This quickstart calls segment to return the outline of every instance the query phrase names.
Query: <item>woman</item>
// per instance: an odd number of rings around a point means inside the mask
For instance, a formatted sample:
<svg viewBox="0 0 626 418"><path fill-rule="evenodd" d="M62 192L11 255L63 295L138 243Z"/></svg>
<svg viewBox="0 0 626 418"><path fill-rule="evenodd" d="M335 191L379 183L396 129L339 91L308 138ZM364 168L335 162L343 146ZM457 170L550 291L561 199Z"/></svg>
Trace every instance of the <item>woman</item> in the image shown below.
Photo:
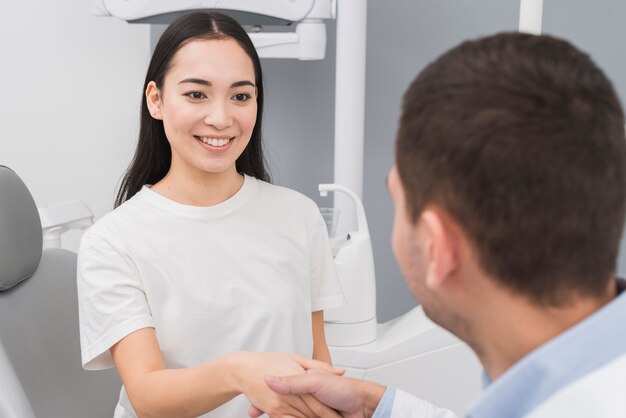
<svg viewBox="0 0 626 418"><path fill-rule="evenodd" d="M261 122L263 103L263 87L260 61L249 38L237 21L219 13L194 13L178 19L164 33L154 51L145 80L139 140L135 156L121 184L115 210L101 219L84 235L79 253L78 285L83 368L95 370L116 366L124 384L114 417L159 416L245 417L249 403L272 415L309 416L318 408L331 416L336 415L310 398L273 395L262 381L265 374L287 374L331 362L323 333L323 309L339 306L343 298L335 274L324 223L313 201L291 190L268 184L261 145ZM300 357L269 352L298 353Z"/></svg>

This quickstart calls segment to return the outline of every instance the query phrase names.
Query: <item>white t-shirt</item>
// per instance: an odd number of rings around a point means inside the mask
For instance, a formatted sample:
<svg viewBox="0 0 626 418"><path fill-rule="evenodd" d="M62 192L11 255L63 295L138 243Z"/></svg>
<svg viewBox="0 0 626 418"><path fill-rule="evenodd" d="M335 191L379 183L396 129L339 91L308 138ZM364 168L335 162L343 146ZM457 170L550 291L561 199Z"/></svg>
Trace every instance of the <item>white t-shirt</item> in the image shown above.
<svg viewBox="0 0 626 418"><path fill-rule="evenodd" d="M167 368L195 367L232 351L285 352L312 356L312 335L311 312L339 306L344 302L336 274L324 222L315 203L299 193L246 176L242 188L227 201L211 207L196 207L177 203L145 187L132 198L94 224L82 238L78 259L78 288L82 361L84 369L95 370L114 367L109 348L127 335L141 328L154 327ZM248 402L242 395L204 417L247 417ZM114 417L136 417L123 387Z"/></svg>

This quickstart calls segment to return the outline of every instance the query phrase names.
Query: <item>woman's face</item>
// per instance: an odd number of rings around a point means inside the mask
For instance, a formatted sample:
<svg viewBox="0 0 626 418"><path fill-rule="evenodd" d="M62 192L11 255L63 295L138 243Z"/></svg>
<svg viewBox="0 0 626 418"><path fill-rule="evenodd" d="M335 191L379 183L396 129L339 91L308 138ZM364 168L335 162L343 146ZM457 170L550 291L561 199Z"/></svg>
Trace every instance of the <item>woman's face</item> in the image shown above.
<svg viewBox="0 0 626 418"><path fill-rule="evenodd" d="M235 162L248 144L255 124L257 112L257 93L254 68L250 58L235 40L228 38L219 40L193 40L183 46L175 53L160 90L153 81L148 86L146 92L148 107L153 117L163 121L164 129L172 150L171 172L193 175L208 173L236 172Z"/></svg>

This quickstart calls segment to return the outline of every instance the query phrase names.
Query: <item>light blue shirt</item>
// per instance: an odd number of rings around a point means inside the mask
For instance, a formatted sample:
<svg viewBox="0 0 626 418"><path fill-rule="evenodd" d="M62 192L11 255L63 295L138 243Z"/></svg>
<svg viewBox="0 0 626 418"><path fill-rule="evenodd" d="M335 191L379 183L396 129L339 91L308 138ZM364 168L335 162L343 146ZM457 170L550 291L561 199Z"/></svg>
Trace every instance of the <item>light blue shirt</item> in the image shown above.
<svg viewBox="0 0 626 418"><path fill-rule="evenodd" d="M372 417L373 418L387 418L391 416L392 411L396 393L396 389L392 387L388 387L385 392L378 405Z"/></svg>
<svg viewBox="0 0 626 418"><path fill-rule="evenodd" d="M469 406L467 418L505 418L522 417L529 413L558 390L626 353L626 281L618 280L618 296L611 302L584 320L537 348L515 364L496 380L491 382L485 373L485 390L481 397ZM396 391L392 388L388 388L372 418L390 418Z"/></svg>

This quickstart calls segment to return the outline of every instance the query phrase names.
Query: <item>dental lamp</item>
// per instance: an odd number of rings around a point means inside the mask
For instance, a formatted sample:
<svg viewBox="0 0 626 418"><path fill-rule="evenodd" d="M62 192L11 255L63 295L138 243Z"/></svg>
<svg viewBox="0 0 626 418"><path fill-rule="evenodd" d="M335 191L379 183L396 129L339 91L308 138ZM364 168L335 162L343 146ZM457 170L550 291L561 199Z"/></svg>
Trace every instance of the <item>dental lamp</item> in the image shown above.
<svg viewBox="0 0 626 418"><path fill-rule="evenodd" d="M114 16L132 23L169 23L182 14L191 10L216 9L231 14L243 25L252 24L254 32L248 33L262 58L288 58L304 60L323 59L325 55L326 31L323 19L335 19L335 0L265 0L261 1L239 0L179 0L175 1L161 0L93 0L92 5L93 14L103 16ZM295 32L262 32L262 23L277 26L290 24L295 23Z"/></svg>

